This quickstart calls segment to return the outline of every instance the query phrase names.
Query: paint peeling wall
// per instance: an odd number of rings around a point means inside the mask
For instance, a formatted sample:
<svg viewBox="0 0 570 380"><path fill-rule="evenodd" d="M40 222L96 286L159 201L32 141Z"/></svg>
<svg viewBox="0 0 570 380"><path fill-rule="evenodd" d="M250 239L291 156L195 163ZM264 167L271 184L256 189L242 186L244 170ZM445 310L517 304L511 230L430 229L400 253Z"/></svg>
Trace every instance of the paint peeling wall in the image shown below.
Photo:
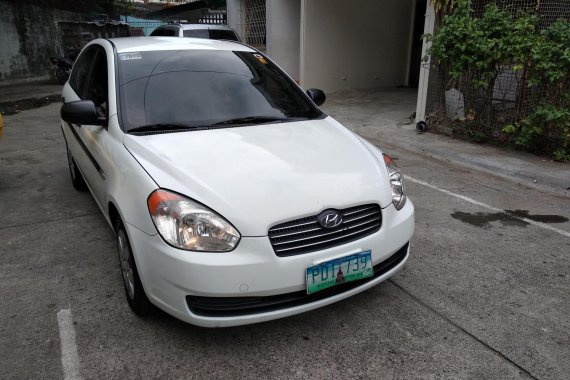
<svg viewBox="0 0 570 380"><path fill-rule="evenodd" d="M61 33L58 25L58 21L80 21L80 15L72 12L43 8L23 2L12 2L0 0L0 86L20 83L28 81L51 79L49 57L61 57L63 53L61 39Z"/></svg>

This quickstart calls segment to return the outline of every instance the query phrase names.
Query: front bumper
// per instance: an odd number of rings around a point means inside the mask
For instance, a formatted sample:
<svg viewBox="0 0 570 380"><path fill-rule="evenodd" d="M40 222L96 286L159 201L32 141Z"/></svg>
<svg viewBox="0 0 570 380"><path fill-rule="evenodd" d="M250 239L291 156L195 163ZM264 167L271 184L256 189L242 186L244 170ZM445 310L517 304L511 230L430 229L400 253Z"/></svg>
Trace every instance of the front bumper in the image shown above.
<svg viewBox="0 0 570 380"><path fill-rule="evenodd" d="M167 245L159 235L148 235L132 226L127 227L142 283L151 302L172 315L191 324L207 327L223 327L255 323L293 315L318 308L349 297L370 288L396 273L405 263L409 255L408 243L414 231L414 207L410 200L399 212L391 205L383 210L383 224L378 232L356 241L316 252L287 257L276 256L267 237L243 237L235 251L225 253L193 252L177 249ZM334 292L326 297L317 297L309 302L282 304L282 307L229 313L225 315L197 312L189 307L188 300L221 297L227 298L240 297L269 299L273 296L298 293L306 290L305 269L324 261L367 250L372 250L372 264L376 266L405 248L405 256L394 265L370 280L349 287L341 292Z"/></svg>

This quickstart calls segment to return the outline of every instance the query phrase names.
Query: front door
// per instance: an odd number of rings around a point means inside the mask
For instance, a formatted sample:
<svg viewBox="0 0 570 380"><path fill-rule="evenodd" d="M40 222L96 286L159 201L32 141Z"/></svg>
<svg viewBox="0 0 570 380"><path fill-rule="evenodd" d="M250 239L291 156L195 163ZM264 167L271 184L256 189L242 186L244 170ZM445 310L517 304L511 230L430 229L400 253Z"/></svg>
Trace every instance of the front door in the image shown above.
<svg viewBox="0 0 570 380"><path fill-rule="evenodd" d="M106 153L111 137L108 132L107 127L90 125L73 125L67 124L64 129L68 146L94 197L102 209L106 210L106 192L107 178L110 168L110 157ZM64 101L89 100L93 101L98 112L103 116L108 117L108 81L107 58L105 51L101 46L95 45L84 51L78 59L69 82L69 88L64 89Z"/></svg>

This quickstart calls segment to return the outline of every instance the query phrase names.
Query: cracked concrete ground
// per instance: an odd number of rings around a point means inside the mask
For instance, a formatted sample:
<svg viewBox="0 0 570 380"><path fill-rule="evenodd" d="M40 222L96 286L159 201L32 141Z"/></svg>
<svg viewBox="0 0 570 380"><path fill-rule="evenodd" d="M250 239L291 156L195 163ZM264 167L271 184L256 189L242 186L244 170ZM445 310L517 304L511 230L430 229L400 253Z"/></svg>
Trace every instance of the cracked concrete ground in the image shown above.
<svg viewBox="0 0 570 380"><path fill-rule="evenodd" d="M570 232L570 199L555 192L546 192L469 166L453 162L455 142L446 141L450 159L442 161L415 147L416 142L395 136L393 130L402 126L414 97L401 92L388 104L387 93L378 95L363 93L358 103L354 94L331 96L325 110L394 156L408 177L407 190L416 207L416 232L412 241L412 256L404 269L392 279L351 299L308 313L263 324L217 330L191 327L159 311L146 320L133 316L125 302L113 234L90 195L74 191L70 182L62 136L58 124L59 104L7 116L4 136L0 141L0 322L0 378L63 378L57 314L61 309L72 310L81 377L86 378L318 378L513 378L566 379L570 374L570 238L556 231ZM552 231L537 224L510 223L488 216L485 223L470 223L472 217L493 212L465 198L503 210L522 210L525 216L548 215ZM561 175L547 168L544 174ZM477 147L483 155L486 147Z"/></svg>

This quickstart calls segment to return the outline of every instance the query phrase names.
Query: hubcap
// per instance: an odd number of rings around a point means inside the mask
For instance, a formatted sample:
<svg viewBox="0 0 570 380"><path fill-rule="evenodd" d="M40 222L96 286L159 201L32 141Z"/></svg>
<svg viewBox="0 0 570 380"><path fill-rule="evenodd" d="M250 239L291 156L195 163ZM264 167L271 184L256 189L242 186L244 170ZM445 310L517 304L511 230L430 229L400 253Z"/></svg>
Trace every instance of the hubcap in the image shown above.
<svg viewBox="0 0 570 380"><path fill-rule="evenodd" d="M120 260L120 264L125 285L129 298L134 299L135 290L134 285L134 280L133 269L131 263L131 251L127 243L127 239L123 230L119 230L118 235L118 247Z"/></svg>

